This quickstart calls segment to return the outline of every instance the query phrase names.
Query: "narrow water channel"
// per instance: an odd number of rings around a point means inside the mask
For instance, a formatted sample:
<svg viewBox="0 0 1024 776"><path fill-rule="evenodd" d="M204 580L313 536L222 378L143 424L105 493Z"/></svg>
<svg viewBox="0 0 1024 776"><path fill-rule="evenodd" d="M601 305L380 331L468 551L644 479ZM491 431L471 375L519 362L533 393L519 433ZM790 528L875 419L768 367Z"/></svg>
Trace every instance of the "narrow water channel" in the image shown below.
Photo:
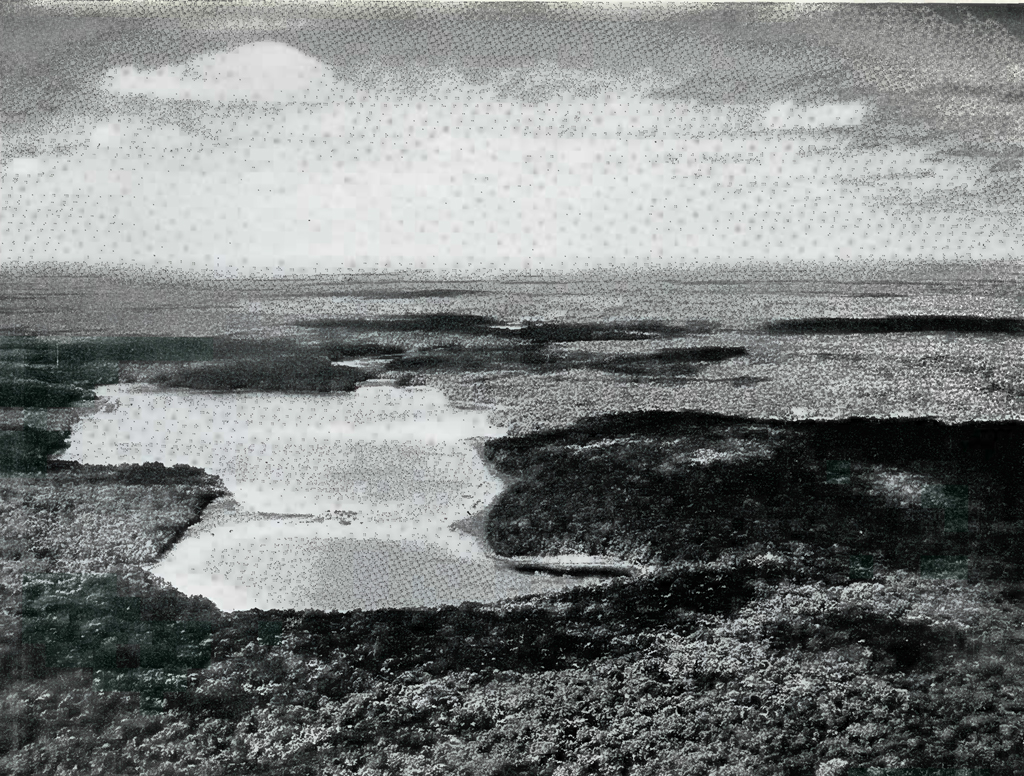
<svg viewBox="0 0 1024 776"><path fill-rule="evenodd" d="M344 394L220 393L159 389L145 385L121 385L102 388L103 410L85 417L73 430L64 458L90 464L144 463L189 464L220 476L232 495L217 501L152 570L185 593L205 595L226 611L256 608L342 610L439 605L468 601L489 602L524 594L559 589L580 581L540 574L522 574L499 566L479 541L451 525L479 511L500 493L501 483L486 469L472 442L503 433L489 424L484 412L456 409L437 389L368 385Z"/></svg>

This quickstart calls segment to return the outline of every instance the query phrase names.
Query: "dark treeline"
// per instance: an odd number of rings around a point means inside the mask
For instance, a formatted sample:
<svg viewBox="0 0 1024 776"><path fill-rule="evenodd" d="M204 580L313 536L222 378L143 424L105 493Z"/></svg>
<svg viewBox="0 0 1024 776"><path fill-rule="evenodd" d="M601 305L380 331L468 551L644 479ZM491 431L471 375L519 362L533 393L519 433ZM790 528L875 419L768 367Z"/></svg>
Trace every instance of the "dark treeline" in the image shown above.
<svg viewBox="0 0 1024 776"><path fill-rule="evenodd" d="M848 318L828 317L781 320L766 324L763 330L775 334L837 334L948 333L975 334L1024 334L1024 318L953 315L898 315L872 318Z"/></svg>
<svg viewBox="0 0 1024 776"><path fill-rule="evenodd" d="M228 361L188 366L155 376L155 382L170 387L181 387L199 390L220 391L240 390L325 392L354 390L368 375L361 369L333 365L327 356L311 355L282 355L259 358L233 359Z"/></svg>
<svg viewBox="0 0 1024 776"><path fill-rule="evenodd" d="M339 613L312 611L221 614L204 599L186 597L172 591L110 577L75 578L59 575L37 581L24 588L21 608L23 657L7 669L39 678L67 668L130 670L153 668L185 670L225 658L262 639L272 642L286 631L299 637L293 648L299 654L324 658L341 651L351 667L375 673L421 669L433 674L470 670L542 671L637 648L621 640L669 624L681 628L694 628L699 618L680 618L679 609L698 614L729 614L753 597L753 568L739 567L716 573L670 570L632 582L571 589L538 604L486 605L470 603L433 609L403 609ZM160 634L176 625L183 631L165 643ZM105 615L104 627L96 627L95 620Z"/></svg>
<svg viewBox="0 0 1024 776"><path fill-rule="evenodd" d="M605 323L563 322L528 323L516 328L502 328L506 322L488 316L450 313L428 314L414 314L378 319L354 318L311 319L296 322L301 327L327 329L342 329L359 332L421 332L460 335L489 336L535 342L629 341L712 333L719 328L715 323L699 321L676 325L657 321L621 321Z"/></svg>
<svg viewBox="0 0 1024 776"><path fill-rule="evenodd" d="M41 471L47 468L49 457L67 448L67 434L63 431L44 429L24 425L13 428L0 428L0 473Z"/></svg>
<svg viewBox="0 0 1024 776"><path fill-rule="evenodd" d="M355 332L424 332L450 334L483 335L496 333L494 327L501 324L499 320L486 316L451 313L437 313L433 314L411 314L390 318L375 319L363 318L338 318L312 319L297 321L296 325L307 328L320 329L342 329Z"/></svg>
<svg viewBox="0 0 1024 776"><path fill-rule="evenodd" d="M382 300L431 299L432 298L441 299L456 298L484 294L484 291L468 289L450 289L436 288L405 290L396 290L380 288L368 288L364 289L328 290L319 291L314 289L304 293L291 294L288 296L321 297L337 297Z"/></svg>
<svg viewBox="0 0 1024 776"><path fill-rule="evenodd" d="M1024 572L1024 488L1018 475L1024 465L1024 423L1008 421L949 425L930 419L852 419L836 421L755 420L693 412L646 412L587 419L570 428L487 442L486 453L502 472L520 479L499 496L490 513L488 538L499 553L510 555L547 554L568 551L626 555L654 561L712 560L724 551L753 543L798 541L839 552L869 554L891 563L917 568L938 558L970 558L980 570L1016 578Z"/></svg>
<svg viewBox="0 0 1024 776"><path fill-rule="evenodd" d="M331 339L317 343L301 343L285 336L261 340L223 336L207 337L138 336L87 338L61 341L28 336L0 339L0 407L56 408L95 398L92 388L119 382L126 366L145 371L146 379L166 386L210 390L325 391L351 391L370 374L364 370L332 365L331 361L357 357L393 356L404 352L402 347L374 342L348 342Z"/></svg>
<svg viewBox="0 0 1024 776"><path fill-rule="evenodd" d="M70 668L127 672L141 669L190 670L230 657L254 643L272 644L286 634L296 655L326 659L343 653L345 663L339 666L337 691L347 693L360 689L353 672L395 675L414 669L437 675L460 671L546 671L642 649L651 633L666 628L680 634L700 627L701 615L732 615L754 597L753 580L771 578L771 574L744 564L716 572L669 569L643 578L569 590L543 599L498 605L465 604L434 609L336 613L312 611L221 614L202 599L186 597L169 590L114 577L57 577L32 583L23 590L21 660L6 667L37 679ZM948 638L939 630L890 622L851 606L831 622L831 632L866 639L881 649L879 659L896 659L906 671ZM237 704L253 707L257 699L240 697L219 708L198 709L199 698L155 687L171 707L241 717ZM793 646L807 635L782 627L768 635L782 646Z"/></svg>
<svg viewBox="0 0 1024 776"><path fill-rule="evenodd" d="M507 370L546 372L573 369L592 369L646 377L684 377L698 374L709 364L747 355L746 349L737 347L715 347L667 348L645 353L636 353L618 356L598 356L583 352L562 352L550 349L545 342L529 341L523 344L488 347L470 347L452 346L403 355L388 362L388 369L407 371L484 371Z"/></svg>

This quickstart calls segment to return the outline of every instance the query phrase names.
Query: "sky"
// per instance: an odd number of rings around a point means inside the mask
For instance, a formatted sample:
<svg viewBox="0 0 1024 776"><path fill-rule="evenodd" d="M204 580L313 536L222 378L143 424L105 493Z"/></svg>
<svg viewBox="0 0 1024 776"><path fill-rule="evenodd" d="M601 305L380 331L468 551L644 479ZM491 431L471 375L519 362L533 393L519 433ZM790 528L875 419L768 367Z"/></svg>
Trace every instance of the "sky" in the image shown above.
<svg viewBox="0 0 1024 776"><path fill-rule="evenodd" d="M706 263L816 263L1016 260L1024 241L1024 6L707 5L196 3L114 1L64 3L10 2L0 9L0 103L3 109L0 244L5 264L77 263L160 267L227 274L432 269L479 272L564 271L604 267L675 267Z"/></svg>

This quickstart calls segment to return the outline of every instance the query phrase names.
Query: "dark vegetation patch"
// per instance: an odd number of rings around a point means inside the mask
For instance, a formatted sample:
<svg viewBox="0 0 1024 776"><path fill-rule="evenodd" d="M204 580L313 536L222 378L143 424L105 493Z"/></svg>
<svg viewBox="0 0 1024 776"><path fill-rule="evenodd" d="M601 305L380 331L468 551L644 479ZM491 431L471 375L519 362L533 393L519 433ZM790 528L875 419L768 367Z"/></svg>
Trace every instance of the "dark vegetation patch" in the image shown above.
<svg viewBox="0 0 1024 776"><path fill-rule="evenodd" d="M524 339L535 342L633 341L698 334L710 334L717 330L717 325L707 322L696 322L678 325L667 324L659 321L640 320L608 323L531 323L520 329L512 329L502 330L502 336Z"/></svg>
<svg viewBox="0 0 1024 776"><path fill-rule="evenodd" d="M259 343L244 343L226 338L196 337L163 337L143 336L96 338L62 341L26 336L0 338L0 407L48 408L65 407L80 401L96 398L90 389L100 385L116 383L120 375L120 364L129 363L185 362L212 358L241 349L260 354Z"/></svg>
<svg viewBox="0 0 1024 776"><path fill-rule="evenodd" d="M761 573L748 566L713 572L667 570L653 577L507 604L346 613L302 612L217 613L199 599L188 599L144 577L50 575L25 585L20 638L6 641L0 680L9 701L0 710L0 763L75 764L104 752L130 773L169 762L208 774L251 773L379 773L382 761L396 774L423 773L431 766L447 773L554 773L559 764L599 763L601 773L651 774L729 746L729 760L807 774L828 758L856 751L854 762L874 763L906 747L908 736L934 730L909 763L956 764L969 756L1009 776L1021 761L1021 748L998 747L1006 712L990 701L1000 682L1017 675L953 667L958 657L975 658L962 629L881 611L877 605L841 603L838 589L820 612L796 614L784 602L821 594L821 587L788 588L785 595L755 599L751 584ZM291 745L301 733L316 736L315 747ZM524 728L543 744L523 746ZM961 752L957 745L972 740L984 747ZM747 715L762 715L753 728Z"/></svg>
<svg viewBox="0 0 1024 776"><path fill-rule="evenodd" d="M45 560L44 568L60 568L91 561L101 567L129 563L151 563L191 525L195 523L212 500L227 493L219 479L193 467L181 465L167 467L156 463L97 466L61 461L44 464L36 459L33 473L26 464L21 473L0 478L0 567L0 585L13 583L20 577L19 563ZM44 441L57 446L56 436Z"/></svg>
<svg viewBox="0 0 1024 776"><path fill-rule="evenodd" d="M878 292L861 292L857 293L851 294L852 297L859 298L908 298L909 294Z"/></svg>
<svg viewBox="0 0 1024 776"><path fill-rule="evenodd" d="M503 321L487 316L450 313L433 313L429 314L410 314L396 317L375 319L357 318L312 319L299 321L295 325L309 328L340 329L358 332L423 332L458 335L489 336L540 343L559 342L611 341L629 341L712 333L719 328L716 324L700 321L676 325L655 321L626 321L607 323L529 323L520 328L503 328Z"/></svg>
<svg viewBox="0 0 1024 776"><path fill-rule="evenodd" d="M294 674L295 662L328 661L332 669L304 687L317 698L343 700L410 671L429 677L464 672L514 671L519 674L563 669L592 660L635 653L654 643L652 629L684 634L699 628L703 615L733 613L753 596L750 568L710 574L674 570L631 583L572 590L533 604L489 605L468 604L437 609L339 613L309 611L221 614L202 598L189 598L155 584L146 574L129 576L54 574L38 577L24 586L20 611L20 638L6 643L0 655L0 686L17 681L42 681L72 670L94 673L107 690L128 690L141 695L144 707L197 720L216 719L242 722L267 703L262 694L243 691L238 683L270 679L281 681ZM371 730L358 724L348 743L395 739L412 720L398 719L381 726L379 717ZM261 665L258 652L286 640L293 664ZM213 664L221 666L201 683L182 681L182 674Z"/></svg>
<svg viewBox="0 0 1024 776"><path fill-rule="evenodd" d="M71 385L79 387L91 387L116 383L119 378L118 364L107 362L63 363L59 365L55 363L30 363L11 361L0 361L0 379L7 380L28 379L58 385Z"/></svg>
<svg viewBox="0 0 1024 776"><path fill-rule="evenodd" d="M35 580L23 588L20 614L21 646L18 669L22 679L38 679L65 670L115 671L120 672L149 669L179 672L201 668L210 662L212 642L210 638L220 624L220 613L205 598L188 598L173 590L154 586L140 592L138 584L113 575L86 576L63 574Z"/></svg>
<svg viewBox="0 0 1024 776"><path fill-rule="evenodd" d="M311 319L296 322L296 326L318 329L342 329L355 332L424 332L450 334L477 335L495 334L494 326L500 325L501 321L490 317L470 314L440 313L431 314L410 314L396 317L376 319L362 318L345 318Z"/></svg>
<svg viewBox="0 0 1024 776"><path fill-rule="evenodd" d="M391 299L395 300L436 298L440 299L479 295L485 292L479 290L432 288L428 289L402 290L376 289L367 289L339 291L329 291L321 293L312 290L308 296L345 297L386 300Z"/></svg>
<svg viewBox="0 0 1024 776"><path fill-rule="evenodd" d="M318 344L301 344L292 339L280 337L263 340L222 337L176 337L142 336L96 338L60 341L25 336L0 338L0 407L56 408L96 397L90 390L99 385L116 383L126 373L130 379L133 372L162 385L209 390L350 391L367 376L365 372L348 367L335 367L329 362L349 358L397 355L403 348L383 343L331 341Z"/></svg>
<svg viewBox="0 0 1024 776"><path fill-rule="evenodd" d="M584 357L556 352L542 345L529 344L517 345L474 347L456 346L431 349L403 355L388 362L387 368L392 370L407 371L494 371L510 369L537 371L546 371L570 368L584 361Z"/></svg>
<svg viewBox="0 0 1024 776"><path fill-rule="evenodd" d="M193 506L200 512L212 499L227 494L219 478L199 468L184 464L165 465L157 462L129 463L110 465L99 465L83 464L73 461L50 461L46 469L55 475L60 484L69 484L73 482L94 485L166 486L183 486L190 496L199 496L199 501Z"/></svg>
<svg viewBox="0 0 1024 776"><path fill-rule="evenodd" d="M29 354L27 361L32 364L70 364L77 365L99 363L150 363L204 361L264 353L273 343L222 337L148 336L127 336L92 338L61 342L39 338L20 338L15 345Z"/></svg>
<svg viewBox="0 0 1024 776"><path fill-rule="evenodd" d="M852 353L837 353L829 351L819 351L811 354L818 360L837 361L852 363L858 363L864 361L864 356Z"/></svg>
<svg viewBox="0 0 1024 776"><path fill-rule="evenodd" d="M259 358L252 358L193 365L155 376L153 381L165 386L214 391L245 390L276 391L303 391L322 392L354 390L367 375L364 371L353 367L334 366L328 356L310 355L284 355Z"/></svg>
<svg viewBox="0 0 1024 776"><path fill-rule="evenodd" d="M763 635L774 648L784 650L798 649L819 652L863 645L877 653L876 660L882 662L884 670L909 671L933 664L940 657L963 649L967 646L965 634L955 627L937 627L926 622L910 620L893 613L882 612L860 603L849 603L824 613L818 618L781 619L768 623Z"/></svg>
<svg viewBox="0 0 1024 776"><path fill-rule="evenodd" d="M266 293L271 298L343 298L380 300L451 299L488 293L480 289L435 286L423 284L415 284L419 287L410 287L411 283L373 282L357 282L337 284L329 283L314 283L300 282L295 286L282 292L278 292L278 286L271 284Z"/></svg>
<svg viewBox="0 0 1024 776"><path fill-rule="evenodd" d="M12 428L0 429L0 473L11 472L26 472L41 471L47 468L49 457L67 448L66 432L27 426Z"/></svg>
<svg viewBox="0 0 1024 776"><path fill-rule="evenodd" d="M407 371L494 371L511 369L536 372L546 372L573 369L594 369L638 376L661 377L677 377L699 374L707 364L746 355L745 348L709 347L661 349L653 352L614 356L598 356L586 353L558 351L547 347L547 343L529 341L521 345L486 347L453 346L404 355L389 362L388 369Z"/></svg>
<svg viewBox="0 0 1024 776"><path fill-rule="evenodd" d="M370 358L394 356L405 352L403 347L379 343L357 342L336 342L328 341L322 345L323 351L328 358L333 361L361 358Z"/></svg>
<svg viewBox="0 0 1024 776"><path fill-rule="evenodd" d="M826 317L783 320L765 324L764 331L774 334L833 334L838 335L855 334L931 333L996 334L1024 334L1024 319L1004 317L941 315L904 315L872 318L832 318Z"/></svg>
<svg viewBox="0 0 1024 776"><path fill-rule="evenodd" d="M21 407L52 408L65 407L80 401L95 398L95 394L88 390L75 385L46 382L40 380L19 378L0 378L0 407Z"/></svg>
<svg viewBox="0 0 1024 776"><path fill-rule="evenodd" d="M624 638L663 628L689 629L697 619L679 613L726 614L737 610L753 597L751 567L709 573L674 569L628 582L613 582L597 587L577 587L529 604L495 605L466 604L430 610L389 610L343 613L305 612L293 617L280 613L284 632L301 634L304 641L295 647L299 653L323 658L340 649L352 665L372 672L420 669L436 674L467 670L514 670L524 672L550 670L604 655L624 653L636 649L638 643ZM263 617L237 613L231 628L221 632L215 654L235 652L255 637Z"/></svg>
<svg viewBox="0 0 1024 776"><path fill-rule="evenodd" d="M862 555L870 554L916 570L936 558L970 555L975 569L1016 578L1024 572L1024 488L1018 474L1024 464L1024 424L1017 422L971 423L953 426L928 419L853 419L838 421L764 421L692 412L647 412L589 418L569 428L488 441L485 454L503 473L520 479L501 494L489 513L488 540L501 555L533 555L575 551L661 561L710 560L728 549L755 543L796 541Z"/></svg>
<svg viewBox="0 0 1024 776"><path fill-rule="evenodd" d="M770 378L747 375L743 375L733 378L724 378L720 380L734 387L747 387L760 384L766 382L770 382Z"/></svg>
<svg viewBox="0 0 1024 776"><path fill-rule="evenodd" d="M103 360L83 361L72 352L69 357L61 358L58 344L31 337L2 337L0 341L0 407L53 408L66 407L80 401L95 398L90 389L100 385L116 382L118 378L117 365Z"/></svg>

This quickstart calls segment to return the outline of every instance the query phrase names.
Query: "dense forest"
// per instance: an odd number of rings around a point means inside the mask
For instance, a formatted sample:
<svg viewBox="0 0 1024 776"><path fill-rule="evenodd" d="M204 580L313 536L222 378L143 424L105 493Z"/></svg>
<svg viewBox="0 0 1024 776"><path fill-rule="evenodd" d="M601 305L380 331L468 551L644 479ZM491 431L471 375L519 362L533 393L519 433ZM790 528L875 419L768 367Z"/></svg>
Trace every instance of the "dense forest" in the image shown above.
<svg viewBox="0 0 1024 776"><path fill-rule="evenodd" d="M648 412L593 418L566 429L488 441L484 452L501 473L515 480L489 511L488 540L503 555L577 552L618 555L662 564L688 560L715 560L722 552L759 544L801 542L821 553L876 558L889 566L917 570L955 557L987 577L1020 580L1024 555L1024 489L1019 474L1024 466L1024 423L1017 421L946 424L930 419L851 419L839 421L768 421L690 412Z"/></svg>

